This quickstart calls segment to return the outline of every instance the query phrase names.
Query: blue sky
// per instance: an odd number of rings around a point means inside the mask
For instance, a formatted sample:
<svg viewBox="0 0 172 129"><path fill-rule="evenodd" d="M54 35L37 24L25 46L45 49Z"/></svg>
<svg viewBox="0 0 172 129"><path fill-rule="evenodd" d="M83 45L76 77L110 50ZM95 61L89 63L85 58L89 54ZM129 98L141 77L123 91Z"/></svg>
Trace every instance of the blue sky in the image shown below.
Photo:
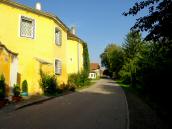
<svg viewBox="0 0 172 129"><path fill-rule="evenodd" d="M115 43L119 45L121 45L124 40L125 35L129 32L129 30L135 22L136 17L128 16L130 17L124 17L122 14L123 12L128 10L137 0L14 0L22 4L24 4L31 7L34 7L36 2L41 2L42 6L42 10L48 12L52 13L59 17L66 25L70 27L74 25L75 26L77 27L77 35L82 39L88 43L88 45L90 57L91 62L96 62L100 63L100 59L99 56L103 51L107 44L111 43Z"/></svg>

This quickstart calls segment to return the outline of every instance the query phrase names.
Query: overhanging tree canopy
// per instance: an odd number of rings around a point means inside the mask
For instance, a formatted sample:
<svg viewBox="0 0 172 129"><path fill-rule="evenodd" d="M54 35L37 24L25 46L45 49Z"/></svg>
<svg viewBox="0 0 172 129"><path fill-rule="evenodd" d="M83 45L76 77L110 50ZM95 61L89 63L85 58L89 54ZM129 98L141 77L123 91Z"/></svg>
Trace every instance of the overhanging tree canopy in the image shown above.
<svg viewBox="0 0 172 129"><path fill-rule="evenodd" d="M136 2L135 5L131 8L130 8L128 12L124 12L123 15L127 16L128 15L133 15L133 16L137 15L137 13L146 7L150 8L149 9L149 14L143 17L140 17L132 28L132 30L144 31L148 31L148 34L145 39L147 40L162 41L167 41L165 40L171 41L172 39L172 29L169 28L172 28L172 0L144 0L146 1Z"/></svg>

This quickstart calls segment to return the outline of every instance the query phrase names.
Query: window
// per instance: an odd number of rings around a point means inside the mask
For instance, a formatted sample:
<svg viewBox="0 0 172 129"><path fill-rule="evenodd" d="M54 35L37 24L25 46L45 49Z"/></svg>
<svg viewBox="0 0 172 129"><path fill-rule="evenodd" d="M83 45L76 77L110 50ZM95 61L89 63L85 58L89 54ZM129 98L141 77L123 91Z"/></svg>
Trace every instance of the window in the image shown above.
<svg viewBox="0 0 172 129"><path fill-rule="evenodd" d="M35 24L35 20L30 18L24 17L26 16L21 16L20 31L20 35L21 37L34 38L34 34Z"/></svg>
<svg viewBox="0 0 172 129"><path fill-rule="evenodd" d="M95 74L91 73L91 77L94 77L94 75Z"/></svg>
<svg viewBox="0 0 172 129"><path fill-rule="evenodd" d="M55 41L56 45L61 46L61 41L62 43L61 39L62 35L61 36L61 32L57 27L55 30Z"/></svg>
<svg viewBox="0 0 172 129"><path fill-rule="evenodd" d="M56 59L55 62L55 74L56 74L60 75L62 72L62 64L60 60Z"/></svg>

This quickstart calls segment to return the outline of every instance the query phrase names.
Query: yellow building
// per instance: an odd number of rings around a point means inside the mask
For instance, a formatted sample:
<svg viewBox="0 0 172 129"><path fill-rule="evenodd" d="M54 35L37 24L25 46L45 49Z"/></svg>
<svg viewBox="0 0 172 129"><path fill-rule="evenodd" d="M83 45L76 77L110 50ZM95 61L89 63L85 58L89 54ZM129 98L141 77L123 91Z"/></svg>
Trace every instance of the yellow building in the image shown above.
<svg viewBox="0 0 172 129"><path fill-rule="evenodd" d="M14 63L16 58L17 60L17 56L18 54L11 51L4 45L0 42L0 73L4 75L7 86L6 85L7 96L10 94L8 94L10 91L11 90L9 86L12 82L10 79L10 76L14 75L12 74L14 73L10 73L10 69L13 69L13 61Z"/></svg>
<svg viewBox="0 0 172 129"><path fill-rule="evenodd" d="M74 27L73 29L72 27L72 32L68 32L67 39L68 39L67 44L68 44L67 47L67 70L68 74L77 73L82 71L83 69L83 44L84 42L79 38L75 35L77 33L73 32Z"/></svg>
<svg viewBox="0 0 172 129"><path fill-rule="evenodd" d="M40 75L40 69L50 74L55 74L59 83L66 83L68 78L68 73L73 73L79 70L76 68L82 69L83 62L82 55L83 49L82 44L77 36L70 36L69 28L57 17L51 14L41 11L41 6L38 2L35 9L31 8L17 3L9 0L0 0L0 40L5 46L6 50L9 50L17 54L10 65L10 71L7 70L9 66L5 66L0 59L0 74L5 73L6 83L8 85L12 88L14 84L19 83L21 86L22 80L27 80L28 84L28 91L30 95L35 94L43 92L42 91L39 85ZM8 74L7 74L3 71L8 71ZM77 56L78 51L80 55ZM74 65L71 64L71 60ZM77 63L80 59L79 64ZM71 37L76 37L72 39Z"/></svg>

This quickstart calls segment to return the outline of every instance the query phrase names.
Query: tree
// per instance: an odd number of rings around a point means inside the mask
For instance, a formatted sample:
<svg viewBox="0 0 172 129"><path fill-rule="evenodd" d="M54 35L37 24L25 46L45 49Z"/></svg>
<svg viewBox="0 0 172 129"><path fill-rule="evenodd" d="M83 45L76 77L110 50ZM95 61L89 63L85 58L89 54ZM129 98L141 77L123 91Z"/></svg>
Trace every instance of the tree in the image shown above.
<svg viewBox="0 0 172 129"><path fill-rule="evenodd" d="M90 63L89 54L88 50L87 43L83 43L83 64L84 72L88 78L88 75L90 71Z"/></svg>
<svg viewBox="0 0 172 129"><path fill-rule="evenodd" d="M124 53L124 64L120 72L120 75L125 82L130 83L134 88L136 85L136 77L137 69L139 69L137 64L140 58L141 58L141 54L140 53L142 50L143 43L141 38L141 34L139 32L135 31L132 31L128 33L125 40L124 44L122 45L123 47L122 46Z"/></svg>
<svg viewBox="0 0 172 129"><path fill-rule="evenodd" d="M147 31L148 33L146 37L145 36L145 40L150 41L146 49L141 52L142 59L141 57L137 64L139 68L140 69L136 71L137 75L136 76L141 78L144 95L150 99L154 104L158 104L155 106L157 111L162 113L160 114L165 117L163 119L169 120L168 122L170 123L171 116L169 115L171 111L171 107L169 106L168 99L171 98L171 87L170 83L171 85L172 61L172 28L172 15L172 0L143 0L140 2L136 2L134 6L130 8L128 12L125 12L122 14L126 16L131 15L135 16L140 11L145 8L149 8L149 14L138 19L137 20L135 24L131 29L131 30L140 31ZM163 100L168 100L166 101Z"/></svg>
<svg viewBox="0 0 172 129"><path fill-rule="evenodd" d="M140 51L142 46L142 42L141 35L139 32L135 31L132 31L128 33L126 37L125 41L122 46L123 46L124 54L125 54L125 58L131 59L138 55Z"/></svg>
<svg viewBox="0 0 172 129"><path fill-rule="evenodd" d="M143 0L145 1L137 2L136 2L134 6L131 8L130 8L128 12L124 12L123 15L127 16L128 15L133 15L133 16L137 15L137 13L146 7L149 9L149 14L143 17L138 18L136 23L135 24L132 28L132 30L144 31L148 31L148 34L145 39L148 40L161 41L167 41L165 40L171 41L172 39L172 29L168 29L171 28L172 28L172 7L172 1L170 0ZM162 42L164 43L166 42Z"/></svg>
<svg viewBox="0 0 172 129"><path fill-rule="evenodd" d="M105 49L103 53L100 55L101 61L102 66L106 67L109 71L110 72L110 76L112 76L113 72L115 72L115 76L118 77L119 70L121 69L123 62L123 53L121 47L120 47L115 44L108 44Z"/></svg>

